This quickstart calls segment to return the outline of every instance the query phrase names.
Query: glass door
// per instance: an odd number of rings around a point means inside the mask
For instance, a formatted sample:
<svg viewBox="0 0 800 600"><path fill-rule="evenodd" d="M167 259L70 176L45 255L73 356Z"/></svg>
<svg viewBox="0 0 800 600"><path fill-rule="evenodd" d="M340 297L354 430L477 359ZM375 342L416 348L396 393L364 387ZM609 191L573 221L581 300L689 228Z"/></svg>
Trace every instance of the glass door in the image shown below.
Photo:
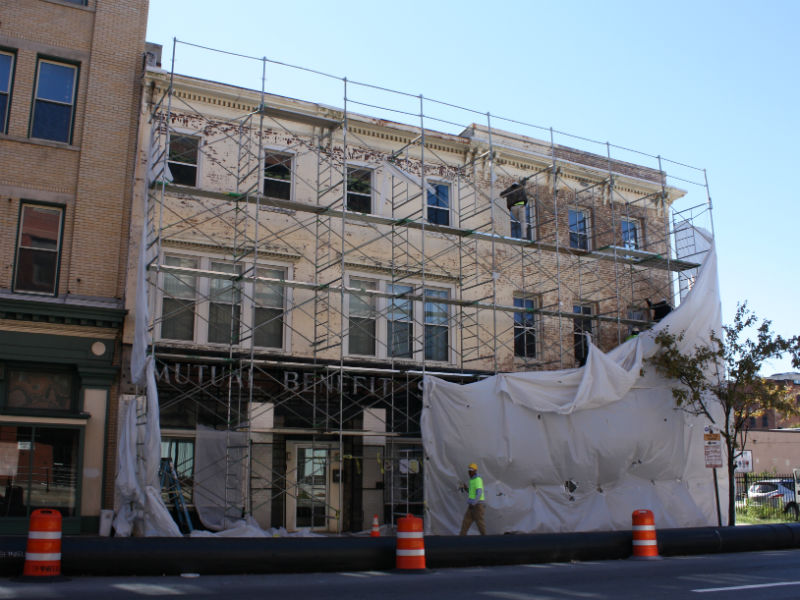
<svg viewBox="0 0 800 600"><path fill-rule="evenodd" d="M296 487L295 526L299 528L327 529L328 485L329 451L328 447L298 446L296 452L296 471L297 483Z"/></svg>

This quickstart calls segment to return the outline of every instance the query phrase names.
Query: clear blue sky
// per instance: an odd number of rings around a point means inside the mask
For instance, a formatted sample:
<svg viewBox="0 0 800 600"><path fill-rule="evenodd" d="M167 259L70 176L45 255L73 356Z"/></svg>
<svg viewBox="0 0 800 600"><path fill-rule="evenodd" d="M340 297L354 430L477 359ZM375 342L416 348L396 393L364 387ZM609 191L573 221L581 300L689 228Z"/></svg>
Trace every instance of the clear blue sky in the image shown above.
<svg viewBox="0 0 800 600"><path fill-rule="evenodd" d="M737 303L745 300L760 317L772 319L774 330L786 337L800 333L798 267L796 243L800 212L800 189L790 175L799 173L797 139L800 132L800 1L678 0L657 3L632 0L535 1L409 0L399 3L340 0L336 2L249 0L151 0L147 40L164 45L164 67L169 69L173 39L291 64L431 98L667 158L707 170L718 250L724 322L731 322ZM268 90L341 107L341 83L331 82L330 89L268 73ZM179 46L175 71L203 78L229 81L233 67L210 59L195 61ZM231 81L251 88L260 85L260 65L256 61L241 81ZM765 374L792 370L788 359L768 365ZM704 191L692 188L693 201L705 201ZM545 132L519 131L542 138ZM702 171L691 176L702 182Z"/></svg>

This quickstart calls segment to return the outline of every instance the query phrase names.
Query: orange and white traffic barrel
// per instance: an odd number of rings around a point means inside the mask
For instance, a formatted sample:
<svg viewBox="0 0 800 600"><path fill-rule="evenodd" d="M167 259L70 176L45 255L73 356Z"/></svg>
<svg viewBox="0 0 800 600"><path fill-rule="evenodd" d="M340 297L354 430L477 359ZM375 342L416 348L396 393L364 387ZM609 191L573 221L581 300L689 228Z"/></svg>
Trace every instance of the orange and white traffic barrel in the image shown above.
<svg viewBox="0 0 800 600"><path fill-rule="evenodd" d="M422 570L426 568L425 559L423 524L423 520L410 514L405 517L398 518L397 533L396 569L413 570Z"/></svg>
<svg viewBox="0 0 800 600"><path fill-rule="evenodd" d="M632 513L633 536L633 558L638 559L656 559L660 558L658 552L655 526L653 513L649 510L637 510Z"/></svg>
<svg viewBox="0 0 800 600"><path fill-rule="evenodd" d="M372 521L372 527L370 536L373 537L380 537L379 523L378 516L379 515L375 514Z"/></svg>
<svg viewBox="0 0 800 600"><path fill-rule="evenodd" d="M31 512L23 576L28 577L56 577L61 575L61 556L62 516L59 511L51 509L38 509Z"/></svg>

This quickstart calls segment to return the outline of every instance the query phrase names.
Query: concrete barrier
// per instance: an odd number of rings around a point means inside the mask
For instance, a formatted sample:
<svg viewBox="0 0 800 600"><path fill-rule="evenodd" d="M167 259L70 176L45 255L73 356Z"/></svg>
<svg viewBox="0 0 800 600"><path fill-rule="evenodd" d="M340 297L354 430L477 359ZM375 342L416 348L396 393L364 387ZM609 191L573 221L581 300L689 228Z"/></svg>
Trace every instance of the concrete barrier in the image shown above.
<svg viewBox="0 0 800 600"><path fill-rule="evenodd" d="M67 575L176 575L181 573L220 574L382 570L395 569L396 537L240 538L121 538L65 536L62 541L62 574ZM499 536L425 536L426 564L429 569L590 560L626 559L632 554L632 531L505 535ZM658 529L658 552L662 557L684 555L800 548L800 522L723 528ZM12 577L23 573L26 536L0 537L0 575Z"/></svg>

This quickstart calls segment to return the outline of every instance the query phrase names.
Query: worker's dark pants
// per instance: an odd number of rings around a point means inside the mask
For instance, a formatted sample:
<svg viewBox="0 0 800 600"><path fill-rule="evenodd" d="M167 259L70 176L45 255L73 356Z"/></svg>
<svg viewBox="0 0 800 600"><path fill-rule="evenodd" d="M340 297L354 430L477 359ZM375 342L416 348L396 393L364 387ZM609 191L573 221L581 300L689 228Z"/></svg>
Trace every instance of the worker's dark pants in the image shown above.
<svg viewBox="0 0 800 600"><path fill-rule="evenodd" d="M475 522L481 535L486 535L484 516L485 512L485 503L477 503L468 506L463 518L460 533L462 536L466 535L472 523Z"/></svg>

